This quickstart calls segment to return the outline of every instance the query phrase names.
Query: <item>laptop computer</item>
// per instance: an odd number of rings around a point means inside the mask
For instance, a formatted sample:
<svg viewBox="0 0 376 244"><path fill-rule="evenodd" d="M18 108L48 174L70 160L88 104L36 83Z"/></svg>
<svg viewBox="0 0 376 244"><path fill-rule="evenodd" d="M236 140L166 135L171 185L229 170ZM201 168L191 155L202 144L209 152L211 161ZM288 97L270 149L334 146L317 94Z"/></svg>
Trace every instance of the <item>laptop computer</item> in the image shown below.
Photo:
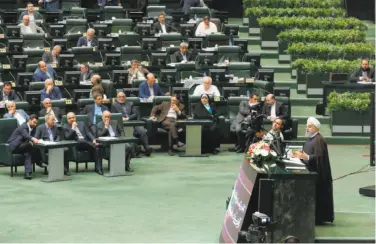
<svg viewBox="0 0 376 244"><path fill-rule="evenodd" d="M347 73L331 73L330 76L330 83L335 84L343 84L348 83L349 80L348 75Z"/></svg>

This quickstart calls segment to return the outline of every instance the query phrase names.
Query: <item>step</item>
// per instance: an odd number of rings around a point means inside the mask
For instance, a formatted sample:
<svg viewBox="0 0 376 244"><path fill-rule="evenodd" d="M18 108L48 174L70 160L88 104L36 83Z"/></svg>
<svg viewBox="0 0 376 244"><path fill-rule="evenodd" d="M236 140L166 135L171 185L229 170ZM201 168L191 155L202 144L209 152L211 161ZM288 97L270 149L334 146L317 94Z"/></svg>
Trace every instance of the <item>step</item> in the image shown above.
<svg viewBox="0 0 376 244"><path fill-rule="evenodd" d="M249 36L260 36L261 33L261 29L259 28L248 28L248 32Z"/></svg>
<svg viewBox="0 0 376 244"><path fill-rule="evenodd" d="M263 58L268 59L278 59L278 50L270 50L262 49L262 58L265 59Z"/></svg>
<svg viewBox="0 0 376 244"><path fill-rule="evenodd" d="M249 39L248 44L251 45L261 45L261 38L258 36L250 36L249 38L248 36L248 41Z"/></svg>
<svg viewBox="0 0 376 244"><path fill-rule="evenodd" d="M249 24L249 18L243 18L243 22L242 20L243 25L248 26Z"/></svg>
<svg viewBox="0 0 376 244"><path fill-rule="evenodd" d="M290 89L294 89L296 86L296 81L292 80L279 80L275 78L274 81L275 79L275 87L289 87Z"/></svg>
<svg viewBox="0 0 376 244"><path fill-rule="evenodd" d="M277 41L262 41L261 44L262 49L269 50L277 50L278 52L278 47L279 45Z"/></svg>
<svg viewBox="0 0 376 244"><path fill-rule="evenodd" d="M287 64L279 64L277 65L268 65L262 66L262 68L267 69L274 69L274 72L277 73L291 73L291 66Z"/></svg>
<svg viewBox="0 0 376 244"><path fill-rule="evenodd" d="M290 64L291 62L291 55L285 54L280 54L278 60L280 64Z"/></svg>
<svg viewBox="0 0 376 244"><path fill-rule="evenodd" d="M324 136L328 144L345 145L369 145L370 141L369 137L351 137L333 136ZM307 137L299 136L298 137L296 140L301 141L306 141L307 139Z"/></svg>
<svg viewBox="0 0 376 244"><path fill-rule="evenodd" d="M246 33L248 32L248 26L243 25L239 25L239 32Z"/></svg>
<svg viewBox="0 0 376 244"><path fill-rule="evenodd" d="M297 75L296 69L292 69L291 72L291 78L296 78L296 73Z"/></svg>
<svg viewBox="0 0 376 244"><path fill-rule="evenodd" d="M316 106L317 104L321 99L313 98L291 98L290 101L292 106Z"/></svg>

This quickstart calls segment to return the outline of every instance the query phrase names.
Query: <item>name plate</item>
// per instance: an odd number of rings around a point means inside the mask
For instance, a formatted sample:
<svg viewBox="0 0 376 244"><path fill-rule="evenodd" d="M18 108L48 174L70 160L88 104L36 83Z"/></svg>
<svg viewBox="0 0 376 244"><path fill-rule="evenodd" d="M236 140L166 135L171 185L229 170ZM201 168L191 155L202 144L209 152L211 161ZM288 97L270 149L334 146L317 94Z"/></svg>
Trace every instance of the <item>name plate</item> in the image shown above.
<svg viewBox="0 0 376 244"><path fill-rule="evenodd" d="M51 66L53 68L57 68L57 67L56 63L52 63Z"/></svg>
<svg viewBox="0 0 376 244"><path fill-rule="evenodd" d="M83 36L87 36L87 33L82 33Z"/></svg>
<svg viewBox="0 0 376 244"><path fill-rule="evenodd" d="M3 67L1 68L5 69L9 69L12 67L8 64L5 64L1 66Z"/></svg>
<svg viewBox="0 0 376 244"><path fill-rule="evenodd" d="M4 34L0 34L0 38L5 38Z"/></svg>
<svg viewBox="0 0 376 244"><path fill-rule="evenodd" d="M55 86L62 86L63 85L63 81L57 80L54 81Z"/></svg>
<svg viewBox="0 0 376 244"><path fill-rule="evenodd" d="M95 66L99 67L103 67L103 63L101 62L97 62L99 63L95 63Z"/></svg>
<svg viewBox="0 0 376 244"><path fill-rule="evenodd" d="M16 83L13 81L11 81L11 83L12 87L16 87Z"/></svg>
<svg viewBox="0 0 376 244"><path fill-rule="evenodd" d="M111 102L111 100L109 99L103 99L103 103L107 104Z"/></svg>
<svg viewBox="0 0 376 244"><path fill-rule="evenodd" d="M66 105L71 105L72 104L72 100L70 99L66 99L65 102Z"/></svg>
<svg viewBox="0 0 376 244"><path fill-rule="evenodd" d="M0 51L0 53L6 53L6 49L5 48L1 48Z"/></svg>
<svg viewBox="0 0 376 244"><path fill-rule="evenodd" d="M44 50L46 52L50 52L51 48L49 47L45 47Z"/></svg>

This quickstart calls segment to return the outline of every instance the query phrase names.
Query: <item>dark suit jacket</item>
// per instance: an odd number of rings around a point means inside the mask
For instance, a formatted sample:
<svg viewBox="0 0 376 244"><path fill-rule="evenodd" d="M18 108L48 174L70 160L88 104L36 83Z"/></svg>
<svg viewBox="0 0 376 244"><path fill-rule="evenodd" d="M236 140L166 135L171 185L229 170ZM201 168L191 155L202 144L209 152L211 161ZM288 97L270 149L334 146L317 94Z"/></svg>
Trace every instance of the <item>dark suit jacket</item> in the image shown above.
<svg viewBox="0 0 376 244"><path fill-rule="evenodd" d="M49 79L49 78L46 73L42 72L38 67L37 69L34 73L34 77L33 75L34 81L39 81L43 82L48 79ZM48 72L54 81L55 78L56 76L56 73L54 69L49 66L48 67L47 73Z"/></svg>
<svg viewBox="0 0 376 244"><path fill-rule="evenodd" d="M86 76L86 80L90 80L93 75L94 75L94 71L90 70L89 69ZM80 81L84 81L84 73L81 72L80 77Z"/></svg>
<svg viewBox="0 0 376 244"><path fill-rule="evenodd" d="M89 121L88 120L88 125L91 126L93 125L93 123L95 112L95 104L89 104L91 105L86 105L82 112L81 113L81 114L85 114L88 115ZM102 112L107 111L108 111L108 109L105 105L101 105L101 108Z"/></svg>
<svg viewBox="0 0 376 244"><path fill-rule="evenodd" d="M149 87L146 81L143 81L139 86L139 97L142 98L149 98L151 95L149 89ZM162 92L159 85L160 84L154 83L153 88L154 92L154 96L161 96L162 94Z"/></svg>
<svg viewBox="0 0 376 244"><path fill-rule="evenodd" d="M87 37L85 36L81 37L80 37L77 43L77 47L82 47L82 46L86 47L88 42L87 41ZM91 43L91 47L97 47L98 45L98 41L94 38L93 38Z"/></svg>
<svg viewBox="0 0 376 244"><path fill-rule="evenodd" d="M350 77L350 81L351 83L355 83L359 81L359 77L363 76L363 72L362 68L359 68L353 72ZM370 79L371 77L372 82L375 82L375 70L371 68L369 68L368 72L367 70L367 75Z"/></svg>
<svg viewBox="0 0 376 244"><path fill-rule="evenodd" d="M41 101L42 101L46 98L50 98L52 100L60 100L62 97L62 95L59 87L53 87L53 91L52 89L51 93L47 94L45 89L44 87L41 91Z"/></svg>
<svg viewBox="0 0 376 244"><path fill-rule="evenodd" d="M153 107L150 117L155 117L157 113L159 113L158 120L158 122L162 122L166 117L167 116L171 106L171 102L163 102L159 105L157 105ZM186 117L183 104L179 104L179 109L181 112L181 114L176 118L179 119L185 119Z"/></svg>
<svg viewBox="0 0 376 244"><path fill-rule="evenodd" d="M11 150L13 151L20 145L25 142L30 141L31 141L34 136L36 132L35 127L31 132L29 136L29 131L27 123L25 123L20 126L14 131L13 132L7 142L8 143Z"/></svg>
<svg viewBox="0 0 376 244"><path fill-rule="evenodd" d="M146 12L146 8L148 5L148 0L137 0L137 9L140 11L145 13Z"/></svg>
<svg viewBox="0 0 376 244"><path fill-rule="evenodd" d="M125 135L123 127L123 125L118 123L116 120L111 120L110 124L112 128L115 133L115 137L124 137ZM110 136L108 129L106 129L104 124L103 121L102 121L97 124L97 133L98 137L103 137Z"/></svg>
<svg viewBox="0 0 376 244"><path fill-rule="evenodd" d="M287 111L284 111L283 104L277 101L275 106L276 116L282 119L286 119L288 115L287 116ZM262 109L262 114L269 116L271 115L271 106L265 103Z"/></svg>
<svg viewBox="0 0 376 244"><path fill-rule="evenodd" d="M36 130L35 137L39 139L43 139L45 141L50 141L48 131L46 125L47 124L42 124L38 126L37 126ZM51 129L54 139L54 141L60 141L60 138L58 134L58 130L56 126L53 126Z"/></svg>
<svg viewBox="0 0 376 244"><path fill-rule="evenodd" d="M178 51L174 53L175 58L177 62L180 62L184 60L183 57L183 56L180 51L179 49ZM192 59L192 53L189 51L187 51L186 55L187 61L191 61Z"/></svg>
<svg viewBox="0 0 376 244"><path fill-rule="evenodd" d="M92 142L95 138L92 133L89 129L88 126L86 126L84 122L80 121L77 122L77 127L83 136L86 141ZM71 125L67 124L65 124L63 128L64 130L64 136L65 140L73 140L78 141L79 139L75 130L73 130Z"/></svg>
<svg viewBox="0 0 376 244"><path fill-rule="evenodd" d="M17 102L21 100L20 99L14 90L11 90L10 94L8 95L8 99L9 101L13 101ZM3 91L0 91L0 101L3 101L4 97L3 99Z"/></svg>
<svg viewBox="0 0 376 244"><path fill-rule="evenodd" d="M180 2L180 6L182 6L183 13L184 12L187 16L189 13L189 8L192 7L198 7L199 5L199 0L181 0Z"/></svg>
<svg viewBox="0 0 376 244"><path fill-rule="evenodd" d="M138 116L135 105L134 107L133 104L133 102L125 102L126 113L124 110L122 106L119 102L118 103L117 101L113 103L111 107L111 112L114 113L121 113L122 115L122 117L126 117L130 120L136 120Z"/></svg>
<svg viewBox="0 0 376 244"><path fill-rule="evenodd" d="M53 113L54 111L55 116L60 123L62 115L60 109L61 108L56 107L52 107ZM42 117L46 116L46 111L47 111L45 108L39 111L39 116Z"/></svg>
<svg viewBox="0 0 376 244"><path fill-rule="evenodd" d="M236 123L240 124L241 123L244 121L247 116L251 115L250 111L251 107L249 105L249 101L242 101L239 105L239 111L236 117Z"/></svg>
<svg viewBox="0 0 376 244"><path fill-rule="evenodd" d="M159 22L157 22L153 24L153 29L155 34L156 32L156 34L161 32L162 34L162 28ZM171 30L171 27L165 22L166 33L167 32L168 34Z"/></svg>
<svg viewBox="0 0 376 244"><path fill-rule="evenodd" d="M45 52L42 57L42 59L45 63L49 64L53 63L53 59L52 52ZM59 62L60 56L61 55L56 55L56 59L58 63Z"/></svg>

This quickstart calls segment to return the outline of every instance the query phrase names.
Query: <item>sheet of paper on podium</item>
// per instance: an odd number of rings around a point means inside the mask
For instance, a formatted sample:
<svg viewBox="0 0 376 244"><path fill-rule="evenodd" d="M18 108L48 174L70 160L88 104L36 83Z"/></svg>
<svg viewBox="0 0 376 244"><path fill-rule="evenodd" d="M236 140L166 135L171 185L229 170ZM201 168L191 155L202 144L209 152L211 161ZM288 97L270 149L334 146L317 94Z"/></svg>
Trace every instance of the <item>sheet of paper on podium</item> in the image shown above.
<svg viewBox="0 0 376 244"><path fill-rule="evenodd" d="M118 138L115 137L100 137L97 139L104 140L109 140L107 141L111 140L114 140Z"/></svg>

